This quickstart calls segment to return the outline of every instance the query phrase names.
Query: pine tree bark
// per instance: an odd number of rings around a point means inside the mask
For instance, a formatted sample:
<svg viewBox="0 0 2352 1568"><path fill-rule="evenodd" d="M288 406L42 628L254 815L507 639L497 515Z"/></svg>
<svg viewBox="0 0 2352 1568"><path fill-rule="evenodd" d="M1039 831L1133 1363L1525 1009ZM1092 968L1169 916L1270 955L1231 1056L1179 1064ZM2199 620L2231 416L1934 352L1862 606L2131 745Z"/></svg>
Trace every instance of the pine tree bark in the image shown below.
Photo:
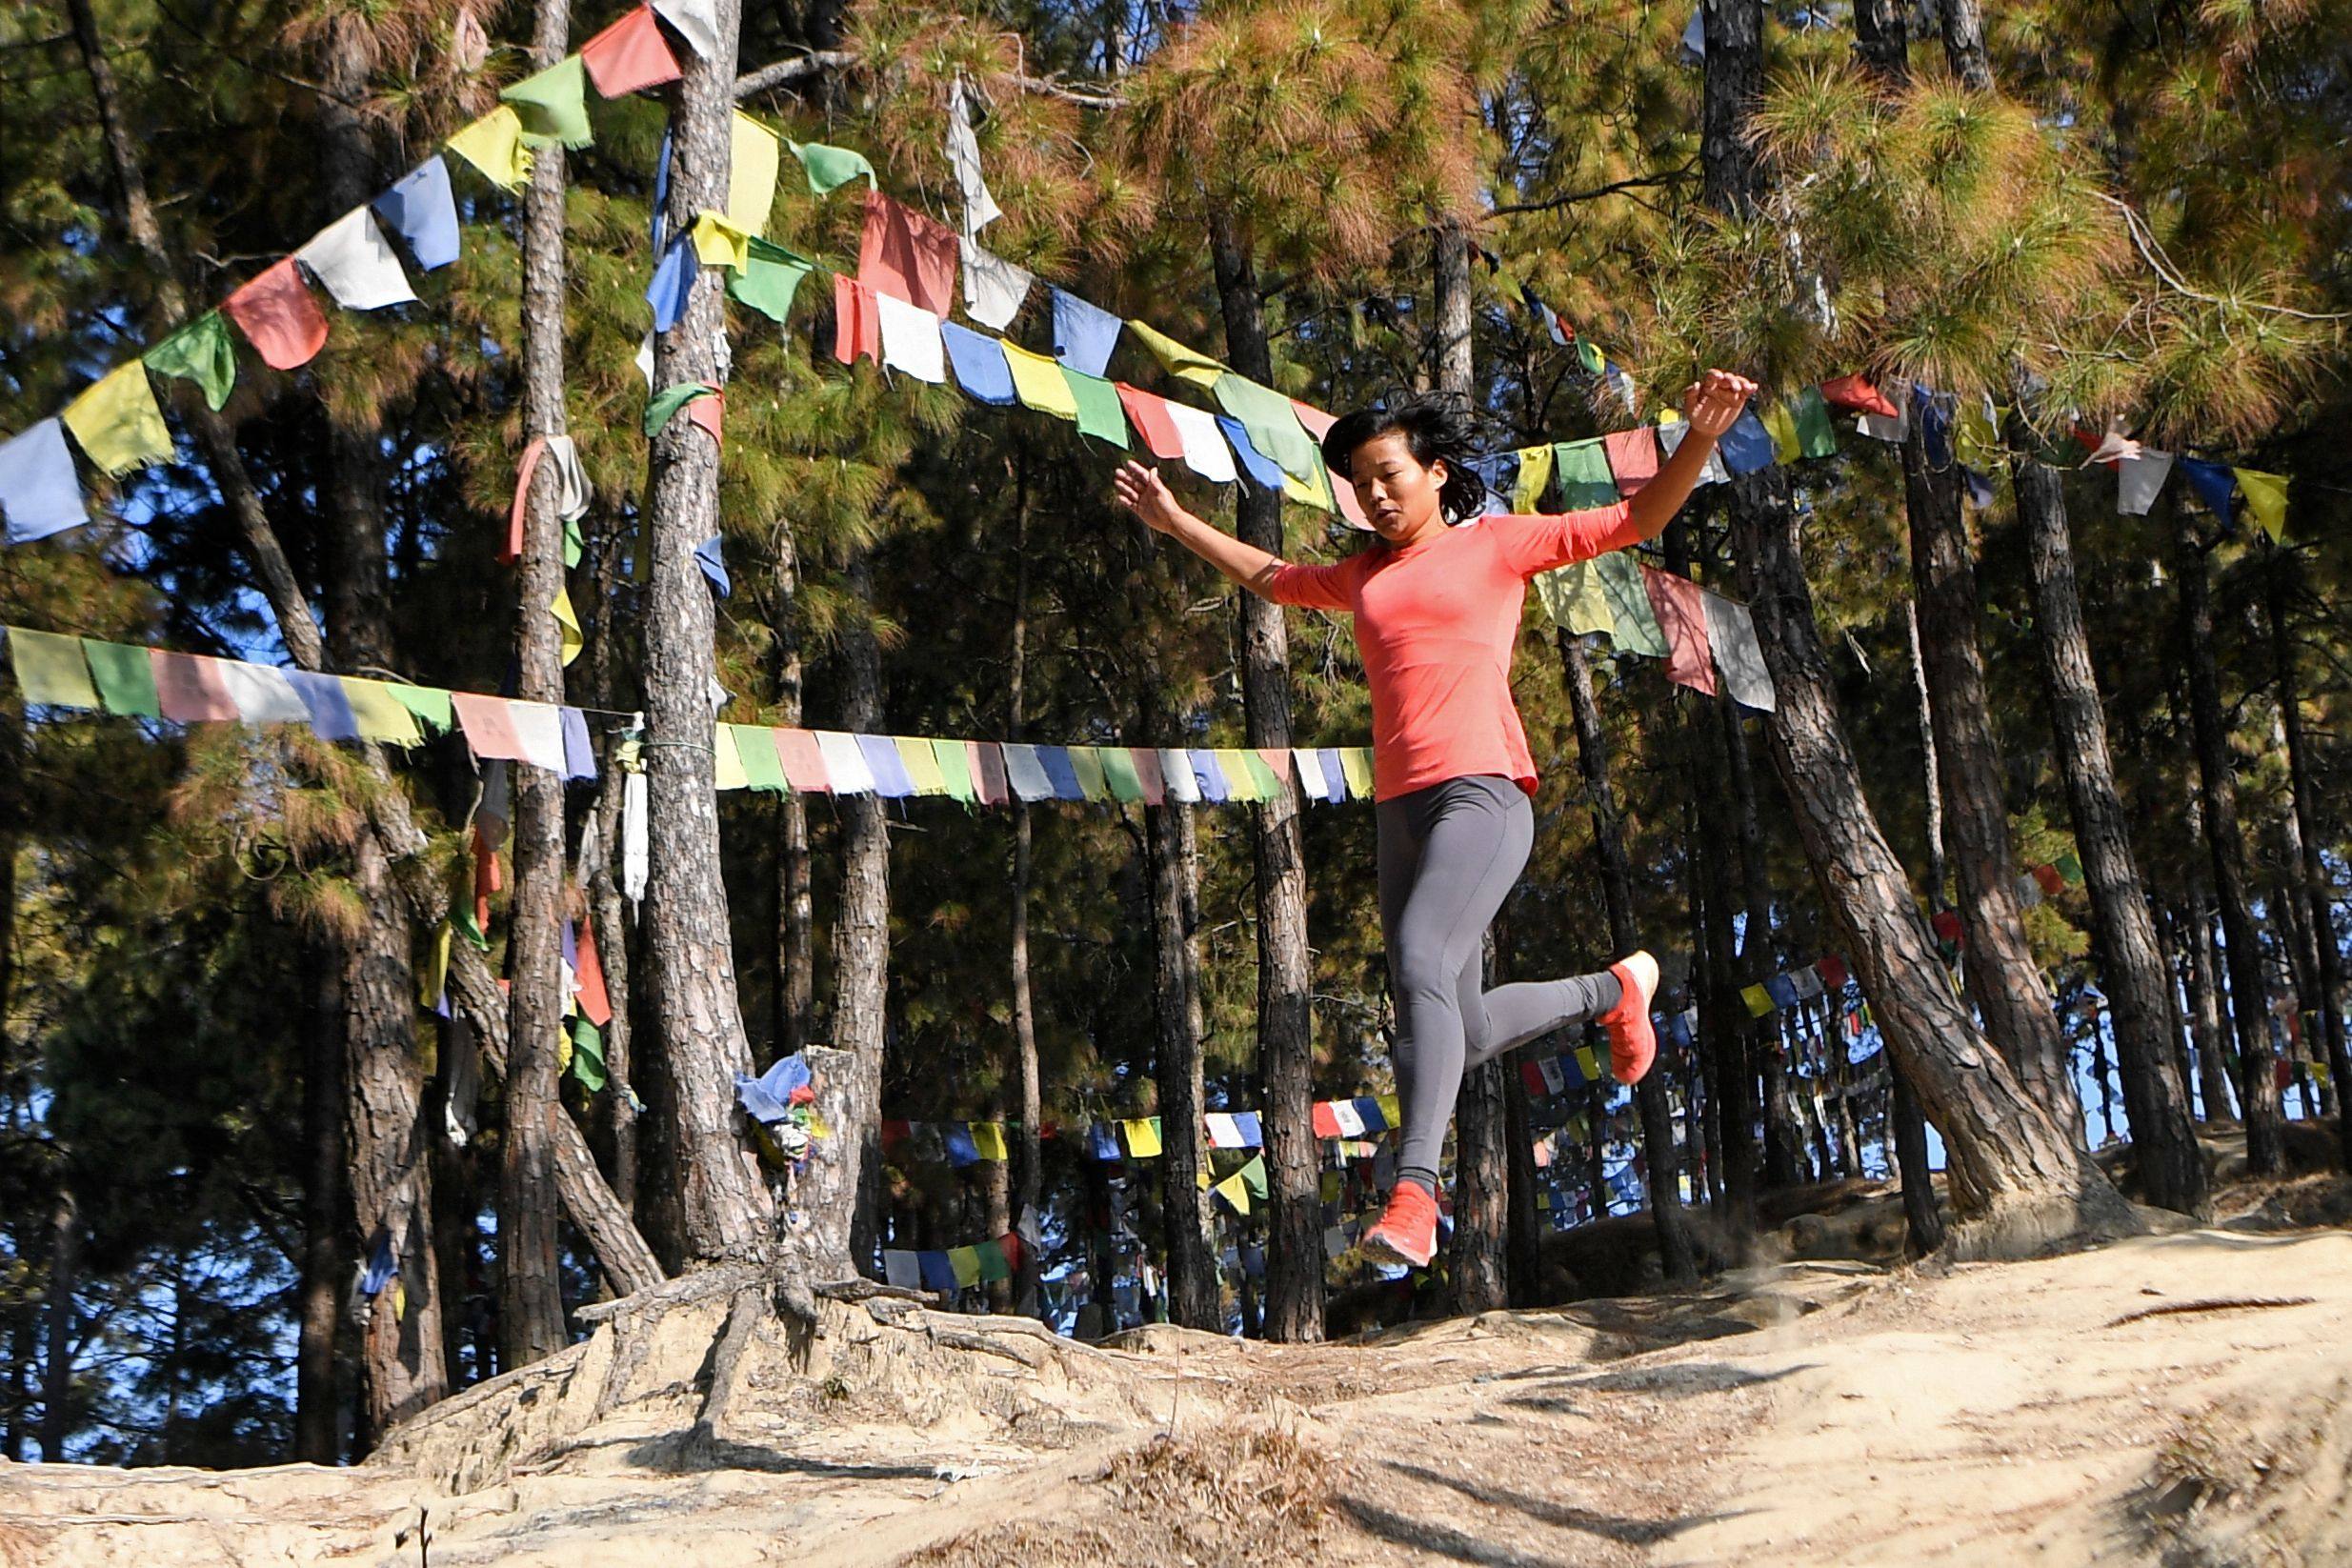
<svg viewBox="0 0 2352 1568"><path fill-rule="evenodd" d="M1947 817L1947 852L1957 877L1957 902L1966 944L1965 983L1987 1035L2009 1060L2022 1085L2057 1123L2080 1137L2081 1111L2067 1070L2067 1054L2050 996L2024 932L1998 745L1994 735L1979 630L1980 614L1971 549L1961 510L1957 465L1935 469L1926 452L1922 420L1914 417L1902 446L1912 565L1924 676L1931 695L1940 780Z"/></svg>
<svg viewBox="0 0 2352 1568"><path fill-rule="evenodd" d="M2342 1008L2342 958L2336 934L2331 879L2322 855L2316 790L2302 719L2299 674L2299 651L2290 630L2289 604L2295 586L2288 556L2283 553L2273 564L2267 602L2279 707L2284 736L2300 861L2290 872L2299 877L2312 938L2320 1040L2335 1091L2341 1160L2352 1171L2352 1067Z"/></svg>
<svg viewBox="0 0 2352 1568"><path fill-rule="evenodd" d="M1314 1342L1323 1337L1323 1278L1317 1151L1312 1126L1313 1046L1303 860L1297 791L1287 779L1274 800L1252 807L1259 951L1259 1075L1269 1187L1265 1333L1279 1342ZM1254 749L1291 745L1286 627L1282 608L1245 593L1240 598L1246 736ZM1228 361L1238 373L1266 385L1274 379L1256 268L1228 214L1218 211L1211 219L1212 256L1227 337ZM1246 541L1277 555L1283 551L1281 495L1245 483L1236 488L1236 533Z"/></svg>
<svg viewBox="0 0 2352 1568"><path fill-rule="evenodd" d="M1742 580L1779 704L1768 726L1773 760L1795 816L1833 929L1858 974L1885 1040L1945 1139L1948 1187L1959 1221L1947 1235L1946 1252L1959 1256L2009 1256L2035 1250L2056 1237L2086 1231L2123 1235L2141 1229L2139 1220L2076 1142L2028 1096L1952 993L1911 890L1869 805L1832 691L1799 552L1798 520L1781 472L1769 470L1732 481Z"/></svg>
<svg viewBox="0 0 2352 1568"><path fill-rule="evenodd" d="M2205 547L2193 521L2165 496L2157 502L2174 525L2174 559L2194 743L2201 798L2203 832L2223 934L2233 1024L2239 1054L2239 1096L2245 1131L2248 1171L2255 1176L2275 1175L2282 1166L2279 1096L2267 1030L2266 983L2249 900L2245 850L2239 816L2235 773L2213 645L2214 627Z"/></svg>
<svg viewBox="0 0 2352 1568"><path fill-rule="evenodd" d="M789 789L776 796L777 857L776 1037L779 1055L796 1053L815 1038L814 957L812 848L805 795ZM774 574L774 596L763 616L774 639L776 718L783 727L799 727L804 719L805 670L799 621L799 567L796 544L789 519L780 519L773 530L777 554Z"/></svg>
<svg viewBox="0 0 2352 1568"><path fill-rule="evenodd" d="M559 911L564 871L564 783L548 770L516 763L512 770L513 889L509 912L510 1041L499 1206L501 1364L512 1370L553 1354L568 1342L560 1283L553 1166L554 1120L561 1116L558 1051L563 1023ZM521 312L524 439L528 441L564 434L565 158L560 144L537 148L523 204ZM560 705L565 695L557 624L549 609L565 587L556 465L541 463L527 499L523 540L516 574L519 596L514 647L519 697ZM569 0L535 0L532 58L541 70L564 58L569 31Z"/></svg>
<svg viewBox="0 0 2352 1568"><path fill-rule="evenodd" d="M79 1282L79 1255L82 1226L77 1200L70 1180L60 1179L52 1207L50 1226L40 1437L44 1461L51 1463L67 1462L67 1441L71 1430L73 1365L77 1344L75 1299Z"/></svg>
<svg viewBox="0 0 2352 1568"><path fill-rule="evenodd" d="M1171 802L1143 811L1152 889L1155 956L1156 1075L1162 1126L1165 1235L1170 1318L1178 1325L1216 1332L1223 1328L1210 1199L1198 1181L1208 1160L1203 1143L1204 1069L1201 1040L1196 1027L1198 1011L1197 982L1183 887L1182 803Z"/></svg>
<svg viewBox="0 0 2352 1568"><path fill-rule="evenodd" d="M715 803L713 710L714 616L694 549L719 531L717 442L689 418L677 417L653 438L643 524L652 531L643 673L648 725L649 868L643 958L655 1029L645 1075L672 1164L662 1179L690 1262L758 1256L769 1243L772 1208L734 1096L733 1078L753 1068L736 990ZM673 122L673 162L666 217L671 234L686 233L701 211L726 208L739 0L714 0L711 10L718 46L707 56L686 52ZM717 269L697 275L682 316L654 341L654 385L722 384L723 277Z"/></svg>
<svg viewBox="0 0 2352 1568"><path fill-rule="evenodd" d="M1578 764L1594 828L1594 841L1614 953L1630 953L1641 945L1634 914L1630 862L1608 769L1607 746L1598 713L1590 663L1580 640L1562 628L1555 633L1578 741ZM1663 1072L1653 1071L1633 1092L1641 1125L1652 1217L1664 1278L1669 1285L1688 1285L1698 1281L1697 1260L1679 1194L1679 1169ZM1661 1042L1662 1067L1675 1053Z"/></svg>
<svg viewBox="0 0 2352 1568"><path fill-rule="evenodd" d="M339 954L334 944L313 943L305 960L312 972L305 1043L302 1115L304 1159L304 1236L301 1265L293 1459L332 1465L341 1457L334 1359L347 1271L343 1199L344 1159L341 1121L342 1006ZM0 1010L5 1008L5 986L0 984Z"/></svg>
<svg viewBox="0 0 2352 1568"><path fill-rule="evenodd" d="M1014 834L1009 960L1015 1075L1021 1098L1021 1124L1017 1135L1022 1215L1042 1221L1042 1103L1029 947L1034 824L1027 800L1016 797L1012 803ZM1008 675L1008 739L1017 742L1025 739L1028 607L1031 563L1027 548L1028 475L1025 464L1016 469L1015 600ZM1024 1245L1016 1290L1024 1312L1035 1312L1038 1291L1038 1248ZM1161 1072L1163 1125L1169 1113L1165 1067ZM1178 1142L1171 1128L1166 1142Z"/></svg>
<svg viewBox="0 0 2352 1568"><path fill-rule="evenodd" d="M2012 477L2034 584L2036 640L2091 907L2094 946L2113 1021L2138 1181L2147 1202L2193 1215L2210 1208L2206 1174L2189 1114L2186 1084L2172 1071L2167 978L2149 904L2115 781L2105 720L2082 615L2060 474L2032 457L2032 432L2013 414L2008 428Z"/></svg>
<svg viewBox="0 0 2352 1568"><path fill-rule="evenodd" d="M1980 0L1936 0L1947 63L1954 75L1972 92L1991 91L1994 84L1983 36Z"/></svg>

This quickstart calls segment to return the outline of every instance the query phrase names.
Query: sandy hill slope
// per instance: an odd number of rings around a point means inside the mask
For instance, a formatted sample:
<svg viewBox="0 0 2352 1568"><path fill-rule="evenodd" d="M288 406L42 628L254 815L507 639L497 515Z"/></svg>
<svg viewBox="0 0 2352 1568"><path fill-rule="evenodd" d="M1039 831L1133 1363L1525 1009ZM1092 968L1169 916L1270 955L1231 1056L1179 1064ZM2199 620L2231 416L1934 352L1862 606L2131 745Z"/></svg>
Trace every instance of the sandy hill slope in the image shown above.
<svg viewBox="0 0 2352 1568"><path fill-rule="evenodd" d="M1849 1260L1793 1261L1759 1268L1685 1296L1618 1298L1391 1329L1322 1347L1258 1346L1163 1327L1087 1348L1010 1320L942 1315L902 1298L789 1299L748 1276L703 1277L607 1311L591 1338L549 1361L472 1390L400 1430L366 1466L218 1473L0 1465L0 1563L9 1568L124 1564L557 1565L564 1568L1039 1564L1454 1563L1499 1564L2352 1563L2352 1243L2343 1181L2315 1176L2238 1198L2222 1223L2036 1261L1917 1270Z"/></svg>

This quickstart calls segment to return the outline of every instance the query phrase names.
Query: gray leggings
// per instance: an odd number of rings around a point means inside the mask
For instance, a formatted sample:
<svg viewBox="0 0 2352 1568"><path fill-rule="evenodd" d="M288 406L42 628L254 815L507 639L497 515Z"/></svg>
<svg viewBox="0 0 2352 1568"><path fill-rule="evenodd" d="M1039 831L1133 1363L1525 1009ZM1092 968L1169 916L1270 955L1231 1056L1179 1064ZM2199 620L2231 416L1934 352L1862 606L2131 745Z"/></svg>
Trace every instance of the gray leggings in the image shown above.
<svg viewBox="0 0 2352 1568"><path fill-rule="evenodd" d="M1394 1061L1404 1122L1397 1173L1423 1182L1434 1193L1441 1148L1464 1072L1547 1032L1589 1019L1618 1004L1622 988L1611 973L1483 989L1481 937L1525 866L1533 841L1530 799L1516 782L1494 774L1452 778L1377 804L1377 867L1381 917L1398 1024Z"/></svg>

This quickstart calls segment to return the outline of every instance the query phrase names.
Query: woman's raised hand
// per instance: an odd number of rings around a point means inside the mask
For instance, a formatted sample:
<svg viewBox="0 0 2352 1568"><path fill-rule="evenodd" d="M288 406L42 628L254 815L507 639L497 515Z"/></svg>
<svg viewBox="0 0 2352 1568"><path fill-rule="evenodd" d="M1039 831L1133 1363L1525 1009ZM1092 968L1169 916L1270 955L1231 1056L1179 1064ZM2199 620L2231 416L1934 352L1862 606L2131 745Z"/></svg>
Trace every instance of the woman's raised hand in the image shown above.
<svg viewBox="0 0 2352 1568"><path fill-rule="evenodd" d="M1120 465L1115 475L1115 492L1116 502L1135 513L1154 531L1172 533L1186 513L1155 470L1139 463L1131 461Z"/></svg>
<svg viewBox="0 0 2352 1568"><path fill-rule="evenodd" d="M1711 369L1687 388L1683 397L1683 411L1695 432L1706 438L1719 438L1732 427L1758 390L1756 382L1720 369Z"/></svg>

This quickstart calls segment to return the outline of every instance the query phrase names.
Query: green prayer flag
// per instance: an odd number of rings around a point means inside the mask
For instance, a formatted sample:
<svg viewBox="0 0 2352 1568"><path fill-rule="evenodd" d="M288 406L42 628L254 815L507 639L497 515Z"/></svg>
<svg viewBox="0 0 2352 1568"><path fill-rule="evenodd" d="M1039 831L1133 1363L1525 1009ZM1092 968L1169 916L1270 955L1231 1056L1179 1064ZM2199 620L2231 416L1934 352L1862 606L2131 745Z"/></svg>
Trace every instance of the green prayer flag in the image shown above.
<svg viewBox="0 0 2352 1568"><path fill-rule="evenodd" d="M2070 886L2081 886L2084 880L2084 872L2077 854L2069 852L2055 861L2055 866L2063 883Z"/></svg>
<svg viewBox="0 0 2352 1568"><path fill-rule="evenodd" d="M1555 471L1562 511L1580 511L1614 505L1621 498L1601 440L1597 439L1555 445Z"/></svg>
<svg viewBox="0 0 2352 1568"><path fill-rule="evenodd" d="M644 433L649 439L658 435L678 412L692 402L704 396L716 394L717 389L699 382L676 384L664 388L650 399L643 417Z"/></svg>
<svg viewBox="0 0 2352 1568"><path fill-rule="evenodd" d="M1099 748L1099 759L1113 797L1122 802L1141 802L1145 797L1141 779L1131 752L1121 747Z"/></svg>
<svg viewBox="0 0 2352 1568"><path fill-rule="evenodd" d="M999 1241L988 1240L976 1244L975 1249L977 1258L980 1279L985 1283L1011 1278L1012 1268Z"/></svg>
<svg viewBox="0 0 2352 1568"><path fill-rule="evenodd" d="M564 563L567 570L576 568L584 554L584 536L577 518L564 518L562 549Z"/></svg>
<svg viewBox="0 0 2352 1568"><path fill-rule="evenodd" d="M1612 633L1616 621L1594 563L1588 560L1538 574L1535 584L1548 615L1556 624L1578 635L1592 633Z"/></svg>
<svg viewBox="0 0 2352 1568"><path fill-rule="evenodd" d="M1250 780L1253 792L1250 798L1260 801L1279 799L1283 792L1283 782L1255 749L1244 749L1237 754Z"/></svg>
<svg viewBox="0 0 2352 1568"><path fill-rule="evenodd" d="M1788 404L1794 420L1799 452L1806 458L1819 458L1835 455L1837 449L1834 422L1819 386L1807 386Z"/></svg>
<svg viewBox="0 0 2352 1568"><path fill-rule="evenodd" d="M81 643L105 710L117 715L160 718L159 699L148 649L84 638Z"/></svg>
<svg viewBox="0 0 2352 1568"><path fill-rule="evenodd" d="M968 1287L979 1282L981 1277L976 1247L966 1246L949 1249L948 1256L950 1265L959 1287Z"/></svg>
<svg viewBox="0 0 2352 1568"><path fill-rule="evenodd" d="M1660 658L1667 656L1668 645L1651 606L1642 579L1639 563L1631 551L1614 551L1594 559L1594 566L1614 621L1612 636L1616 651Z"/></svg>
<svg viewBox="0 0 2352 1568"><path fill-rule="evenodd" d="M732 298L779 323L785 322L801 282L811 273L813 264L791 251L754 236L748 241L748 259L744 268L730 272L726 291Z"/></svg>
<svg viewBox="0 0 2352 1568"><path fill-rule="evenodd" d="M477 922L472 906L462 900L454 908L451 918L453 928L480 952L490 952L490 942Z"/></svg>
<svg viewBox="0 0 2352 1568"><path fill-rule="evenodd" d="M1063 366L1062 372L1076 406L1078 430L1083 434L1098 437L1123 450L1128 449L1127 423L1123 406L1114 383L1106 379L1087 374Z"/></svg>
<svg viewBox="0 0 2352 1568"><path fill-rule="evenodd" d="M210 408L216 412L223 407L234 384L235 371L233 344L226 318L216 309L184 327L150 351L143 358L148 369L154 373L195 381Z"/></svg>
<svg viewBox="0 0 2352 1568"><path fill-rule="evenodd" d="M1108 798L1110 794L1103 768L1096 748L1084 746L1073 746L1066 749L1083 797L1090 801L1099 801Z"/></svg>
<svg viewBox="0 0 2352 1568"><path fill-rule="evenodd" d="M946 791L954 798L968 805L977 803L976 790L970 769L970 754L964 741L935 737L931 743Z"/></svg>
<svg viewBox="0 0 2352 1568"><path fill-rule="evenodd" d="M67 635L11 628L7 633L16 678L26 703L90 709L102 706L77 638Z"/></svg>
<svg viewBox="0 0 2352 1568"><path fill-rule="evenodd" d="M1575 343L1577 356L1581 367L1590 374L1598 375L1604 371L1606 362L1602 353L1589 338L1578 333Z"/></svg>
<svg viewBox="0 0 2352 1568"><path fill-rule="evenodd" d="M776 793L788 793L790 789L775 744L774 733L764 726L731 725L736 751L749 789Z"/></svg>
<svg viewBox="0 0 2352 1568"><path fill-rule="evenodd" d="M1308 436L1289 397L1230 371L1217 378L1213 393L1226 413L1242 424L1255 450L1286 472L1311 483L1321 468L1317 444Z"/></svg>
<svg viewBox="0 0 2352 1568"><path fill-rule="evenodd" d="M586 97L587 81L584 57L574 52L553 66L513 84L500 94L501 100L513 107L522 125L522 141L526 147L557 143L573 150L593 145L593 134L588 119Z"/></svg>
<svg viewBox="0 0 2352 1568"><path fill-rule="evenodd" d="M1269 1196L1268 1181L1262 1155L1255 1156L1236 1174L1248 1189L1254 1197L1262 1200Z"/></svg>
<svg viewBox="0 0 2352 1568"><path fill-rule="evenodd" d="M430 733L446 734L453 726L451 694L446 690L398 683L387 683L392 694L403 707L407 708Z"/></svg>
<svg viewBox="0 0 2352 1568"><path fill-rule="evenodd" d="M584 1015L573 1017L572 1035L573 1047L571 1066L572 1075L593 1094L607 1088L608 1078L600 1031Z"/></svg>
<svg viewBox="0 0 2352 1568"><path fill-rule="evenodd" d="M828 193L853 178L864 176L872 183L874 179L874 171L864 155L853 150L825 144L794 142L788 144L804 168L812 191L820 195Z"/></svg>

